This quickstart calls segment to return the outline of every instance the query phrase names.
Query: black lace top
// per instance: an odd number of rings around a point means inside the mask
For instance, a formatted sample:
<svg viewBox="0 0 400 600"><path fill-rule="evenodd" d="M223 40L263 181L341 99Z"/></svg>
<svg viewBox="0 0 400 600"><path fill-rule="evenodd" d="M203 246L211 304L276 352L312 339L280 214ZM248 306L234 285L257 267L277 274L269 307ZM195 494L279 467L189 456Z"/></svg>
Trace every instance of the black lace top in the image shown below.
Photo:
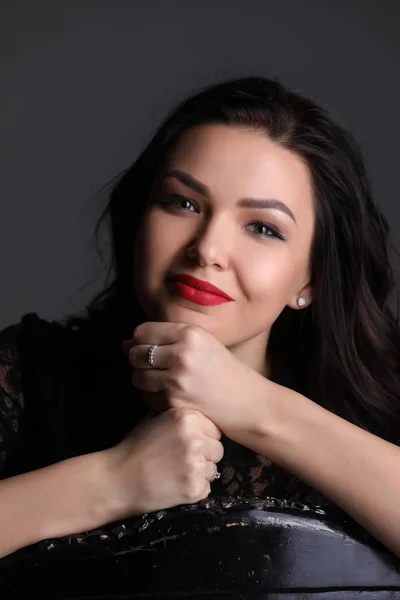
<svg viewBox="0 0 400 600"><path fill-rule="evenodd" d="M39 468L70 457L107 448L119 442L145 414L148 409L132 386L130 378L131 369L120 347L120 342L110 334L83 327L72 327L39 319L36 314L27 314L20 322L0 332L0 479ZM223 436L225 454L218 466L223 476L212 483L212 495L275 497L307 503L332 505L331 501L279 466Z"/></svg>

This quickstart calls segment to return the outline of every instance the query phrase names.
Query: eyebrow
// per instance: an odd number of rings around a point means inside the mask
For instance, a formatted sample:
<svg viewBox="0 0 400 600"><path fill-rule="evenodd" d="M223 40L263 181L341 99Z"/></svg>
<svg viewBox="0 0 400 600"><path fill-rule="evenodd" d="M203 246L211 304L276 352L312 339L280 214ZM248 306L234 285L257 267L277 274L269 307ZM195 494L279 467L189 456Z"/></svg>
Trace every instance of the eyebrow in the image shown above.
<svg viewBox="0 0 400 600"><path fill-rule="evenodd" d="M251 208L262 208L279 210L285 213L297 224L296 218L290 208L284 202L274 199L258 199L246 198L238 201L237 206ZM173 169L162 175L161 180L171 177L177 179L190 188L206 197L210 197L210 192L209 188L191 175L178 169Z"/></svg>

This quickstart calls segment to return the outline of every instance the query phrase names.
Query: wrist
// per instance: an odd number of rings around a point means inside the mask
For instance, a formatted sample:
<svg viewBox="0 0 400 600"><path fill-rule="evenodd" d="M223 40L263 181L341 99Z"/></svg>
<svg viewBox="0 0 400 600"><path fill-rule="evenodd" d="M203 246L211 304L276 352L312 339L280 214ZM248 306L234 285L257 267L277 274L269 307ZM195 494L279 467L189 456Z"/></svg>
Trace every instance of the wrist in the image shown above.
<svg viewBox="0 0 400 600"><path fill-rule="evenodd" d="M294 405L304 397L290 389L275 383L257 374L257 378L254 378L246 414L246 419L242 421L245 427L239 432L235 432L234 440L257 453L266 456L279 465L281 461L280 451L285 447L285 437L291 429L287 426L292 422Z"/></svg>
<svg viewBox="0 0 400 600"><path fill-rule="evenodd" d="M103 487L104 507L108 522L114 521L141 513L134 508L140 505L137 495L138 489L134 482L138 480L135 474L135 461L133 460L132 453L127 452L124 444L122 443L101 452Z"/></svg>
<svg viewBox="0 0 400 600"><path fill-rule="evenodd" d="M311 433L316 428L320 430L324 423L325 410L303 395L287 387L268 381L269 386L268 409L263 417L259 418L257 433L256 437L259 441L260 448L258 452L263 453L267 450L268 456L272 461L289 470L293 468L304 446L308 446Z"/></svg>
<svg viewBox="0 0 400 600"><path fill-rule="evenodd" d="M115 475L113 468L114 462L108 450L104 450L77 457L76 460L81 460L86 474L86 482L91 500L90 518L93 520L93 528L109 523L119 518L118 508L116 498L114 481Z"/></svg>
<svg viewBox="0 0 400 600"><path fill-rule="evenodd" d="M252 371L244 389L242 388L237 390L237 401L232 403L239 408L239 412L234 412L234 418L231 417L231 423L228 421L228 428L224 422L222 429L227 436L236 442L249 448L258 453L259 451L258 447L260 443L265 446L266 440L271 434L274 429L274 395L276 391L274 388L275 384L261 375Z"/></svg>
<svg viewBox="0 0 400 600"><path fill-rule="evenodd" d="M29 524L34 523L35 542L43 539L56 538L98 528L114 520L113 506L110 495L111 484L109 460L105 452L100 451L73 457L41 469L37 473L33 472L18 476L27 478L26 486L30 486L32 499L29 511L25 510L24 518L28 520ZM28 515L35 515L34 519Z"/></svg>

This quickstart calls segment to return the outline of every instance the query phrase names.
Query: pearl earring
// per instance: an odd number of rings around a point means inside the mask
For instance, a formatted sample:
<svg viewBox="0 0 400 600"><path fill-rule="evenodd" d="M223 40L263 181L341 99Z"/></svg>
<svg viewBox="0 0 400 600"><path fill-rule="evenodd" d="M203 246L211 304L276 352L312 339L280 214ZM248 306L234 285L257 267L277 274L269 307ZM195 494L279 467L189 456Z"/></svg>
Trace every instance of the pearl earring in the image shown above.
<svg viewBox="0 0 400 600"><path fill-rule="evenodd" d="M297 299L297 303L299 307L302 307L306 305L306 303L307 303L305 298L304 297L300 297Z"/></svg>

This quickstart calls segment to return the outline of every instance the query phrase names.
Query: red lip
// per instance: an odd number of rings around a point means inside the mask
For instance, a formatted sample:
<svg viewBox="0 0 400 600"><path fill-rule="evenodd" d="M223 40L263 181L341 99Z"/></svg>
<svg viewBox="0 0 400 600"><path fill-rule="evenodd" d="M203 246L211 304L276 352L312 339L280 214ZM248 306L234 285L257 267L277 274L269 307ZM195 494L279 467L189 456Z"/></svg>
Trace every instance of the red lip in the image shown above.
<svg viewBox="0 0 400 600"><path fill-rule="evenodd" d="M233 299L228 295L220 289L213 285L205 281L196 278L190 275L179 274L172 277L172 279L176 281L181 282L194 288L201 291L210 293L223 298L227 300L232 301Z"/></svg>

